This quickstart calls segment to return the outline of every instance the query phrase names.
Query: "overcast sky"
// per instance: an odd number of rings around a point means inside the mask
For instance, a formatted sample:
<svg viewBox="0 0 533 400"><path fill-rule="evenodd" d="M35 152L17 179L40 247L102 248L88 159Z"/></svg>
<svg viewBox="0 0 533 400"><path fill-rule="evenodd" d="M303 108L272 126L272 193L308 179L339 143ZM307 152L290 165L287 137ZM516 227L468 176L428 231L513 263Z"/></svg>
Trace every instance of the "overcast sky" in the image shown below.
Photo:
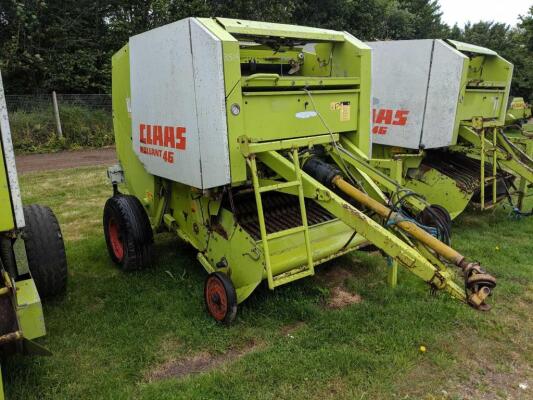
<svg viewBox="0 0 533 400"><path fill-rule="evenodd" d="M481 20L486 21L504 22L511 25L515 25L518 21L519 14L525 15L530 7L533 6L533 0L439 0L443 14L443 20L452 27L457 22L461 28L468 21L475 23Z"/></svg>

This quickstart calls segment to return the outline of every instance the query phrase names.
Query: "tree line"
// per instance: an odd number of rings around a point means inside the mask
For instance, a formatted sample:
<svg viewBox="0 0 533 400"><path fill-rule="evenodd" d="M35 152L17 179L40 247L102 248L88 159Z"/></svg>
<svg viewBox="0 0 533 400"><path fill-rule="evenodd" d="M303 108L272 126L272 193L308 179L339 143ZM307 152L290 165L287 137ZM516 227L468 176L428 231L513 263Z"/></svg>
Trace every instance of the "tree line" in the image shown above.
<svg viewBox="0 0 533 400"><path fill-rule="evenodd" d="M196 0L0 0L0 64L7 93L16 94L49 92L53 90L65 93L110 93L111 56L126 43L130 36L189 16L218 16L295 24L349 31L361 40L382 40L440 38L450 38L491 48L515 64L513 94L533 99L533 6L515 27L490 21L451 27L444 23L438 0Z"/></svg>

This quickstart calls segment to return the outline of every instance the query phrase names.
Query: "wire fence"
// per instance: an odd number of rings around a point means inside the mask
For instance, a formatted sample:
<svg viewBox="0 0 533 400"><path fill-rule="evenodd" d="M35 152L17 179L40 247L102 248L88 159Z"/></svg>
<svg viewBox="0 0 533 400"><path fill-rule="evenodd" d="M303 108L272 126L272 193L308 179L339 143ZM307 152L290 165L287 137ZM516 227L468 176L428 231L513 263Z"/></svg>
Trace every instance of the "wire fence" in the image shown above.
<svg viewBox="0 0 533 400"><path fill-rule="evenodd" d="M111 95L107 94L61 94L57 93L57 101L60 108L63 106L75 106L82 107L93 110L103 110L111 112L112 106ZM19 111L31 112L34 111L40 111L51 108L53 105L52 94L45 94L41 95L5 95L8 111L12 112Z"/></svg>
<svg viewBox="0 0 533 400"><path fill-rule="evenodd" d="M100 147L113 144L114 140L112 117L112 106L111 95L103 94L60 94L53 93L44 95L7 95L6 100L14 146L17 153L28 152L43 152L82 147Z"/></svg>

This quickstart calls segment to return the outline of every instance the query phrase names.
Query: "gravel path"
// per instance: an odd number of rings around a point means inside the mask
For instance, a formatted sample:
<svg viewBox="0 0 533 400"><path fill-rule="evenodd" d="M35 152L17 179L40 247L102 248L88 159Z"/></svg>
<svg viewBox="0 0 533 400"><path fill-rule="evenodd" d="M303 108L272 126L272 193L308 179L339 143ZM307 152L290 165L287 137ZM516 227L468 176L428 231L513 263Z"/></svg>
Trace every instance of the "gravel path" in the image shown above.
<svg viewBox="0 0 533 400"><path fill-rule="evenodd" d="M70 151L66 151L54 153L21 155L16 156L16 164L18 173L21 174L37 171L55 170L73 168L75 167L88 166L111 165L117 162L115 147L105 147L107 148L84 150Z"/></svg>

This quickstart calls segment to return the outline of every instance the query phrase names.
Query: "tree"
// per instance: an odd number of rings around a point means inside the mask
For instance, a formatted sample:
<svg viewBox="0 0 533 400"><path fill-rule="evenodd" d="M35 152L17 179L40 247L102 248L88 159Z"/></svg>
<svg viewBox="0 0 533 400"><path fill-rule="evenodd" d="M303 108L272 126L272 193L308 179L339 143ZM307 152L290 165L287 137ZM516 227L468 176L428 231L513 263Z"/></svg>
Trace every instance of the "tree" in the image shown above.
<svg viewBox="0 0 533 400"><path fill-rule="evenodd" d="M519 28L523 30L524 40L525 43L529 52L533 52L533 5L529 10L528 14L524 16L520 16L521 21L519 24Z"/></svg>
<svg viewBox="0 0 533 400"><path fill-rule="evenodd" d="M109 84L109 58L111 53L106 48L101 46L102 38L106 37L108 29L103 16L105 5L102 1L79 0L64 0L60 2L47 2L43 0L21 2L10 0L3 0L4 8L0 52L2 58L0 66L5 77L7 92L22 93L52 90L82 92L99 92L106 91Z"/></svg>
<svg viewBox="0 0 533 400"><path fill-rule="evenodd" d="M110 90L111 55L120 49L132 35L190 16L211 17L215 16L297 24L347 31L365 41L448 37L488 47L495 50L515 64L514 93L529 97L533 90L533 6L517 27L490 22L468 24L462 29L456 25L451 28L443 23L438 0L161 0L0 0L0 64L8 93L28 93L56 91L85 93L106 92Z"/></svg>
<svg viewBox="0 0 533 400"><path fill-rule="evenodd" d="M442 14L438 0L399 0L400 6L408 11L413 17L411 23L413 30L412 34L407 38L414 39L441 38L447 34L449 28L446 24L442 22Z"/></svg>
<svg viewBox="0 0 533 400"><path fill-rule="evenodd" d="M495 51L514 65L514 73L511 91L512 95L525 97L527 99L533 98L533 56L532 52L528 47L528 34L527 28L532 20L530 9L530 15L522 18L522 22L519 27L513 28L508 25L503 23L485 22L480 22L473 24L469 23L461 30L456 27L452 28L450 38L477 45L489 48Z"/></svg>
<svg viewBox="0 0 533 400"><path fill-rule="evenodd" d="M520 16L521 21L518 26L519 31L517 34L521 50L520 55L521 61L520 69L516 72L517 82L521 95L533 101L533 5L529 10L528 14L524 16Z"/></svg>

